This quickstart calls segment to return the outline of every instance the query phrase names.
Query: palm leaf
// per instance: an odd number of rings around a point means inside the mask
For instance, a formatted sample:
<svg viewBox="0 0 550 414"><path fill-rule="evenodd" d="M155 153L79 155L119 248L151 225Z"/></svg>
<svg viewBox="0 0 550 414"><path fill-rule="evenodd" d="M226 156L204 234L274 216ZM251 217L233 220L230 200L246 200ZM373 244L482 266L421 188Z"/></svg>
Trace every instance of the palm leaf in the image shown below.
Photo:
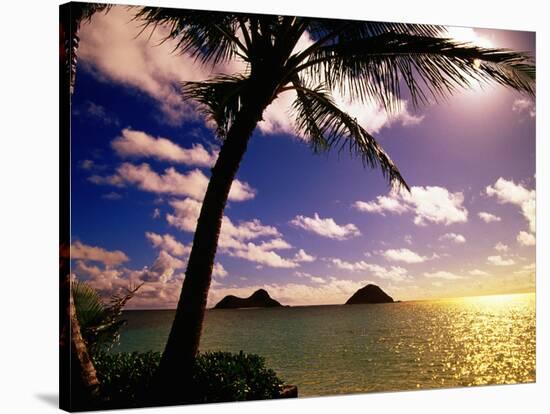
<svg viewBox="0 0 550 414"><path fill-rule="evenodd" d="M245 88L249 80L245 75L222 75L213 79L202 82L184 82L182 85L182 93L185 99L192 99L200 104L200 111L210 120L216 123L216 132L219 137L223 139L226 135L241 107L243 102L242 96Z"/></svg>
<svg viewBox="0 0 550 414"><path fill-rule="evenodd" d="M310 143L315 152L326 151L335 147L340 151L347 149L353 155L360 156L364 165L373 168L379 167L390 183L396 183L409 189L398 168L372 135L367 132L356 120L336 106L327 88L323 85L312 88L305 87L300 79L296 77L293 82L297 95L292 107L296 121L296 129L299 134L303 134Z"/></svg>
<svg viewBox="0 0 550 414"><path fill-rule="evenodd" d="M322 19L319 18L311 20L308 26L308 31L315 39L324 38L333 34L337 34L330 38L331 43L338 43L344 41L356 40L381 35L387 33L399 33L416 35L421 36L439 36L447 31L446 27L441 25L415 24L392 22L360 21L333 19Z"/></svg>
<svg viewBox="0 0 550 414"><path fill-rule="evenodd" d="M154 30L160 25L168 28L168 34L163 40L175 39L176 43L175 49L182 53L188 53L197 60L203 63L217 63L233 59L239 52L246 53L246 47L238 38L236 34L239 27L239 23L236 14L223 12L178 9L154 7L143 7L135 14L135 19L143 22L142 32L148 29Z"/></svg>
<svg viewBox="0 0 550 414"><path fill-rule="evenodd" d="M85 282L79 281L73 281L71 288L77 316L83 337L89 349L92 354L101 349L108 349L118 342L120 336L119 329L127 322L121 318L123 308L128 301L133 297L142 284L135 287L127 289L124 294L116 294L112 296L108 305L106 305L97 290Z"/></svg>
<svg viewBox="0 0 550 414"><path fill-rule="evenodd" d="M79 281L74 281L72 284L72 293L78 320L82 330L86 330L94 326L101 324L107 315L106 308L98 292L87 283Z"/></svg>
<svg viewBox="0 0 550 414"><path fill-rule="evenodd" d="M473 82L495 82L534 95L535 67L526 54L502 49L487 49L468 44L458 43L450 39L419 36L401 33L387 33L377 36L320 47L310 55L304 64L296 67L296 72L304 71L313 79L326 82L329 88L339 88L353 99L357 98L364 101L370 99L380 102L388 109L394 109L402 95L402 85L406 86L415 105L426 102L431 98L438 100L452 94L458 88L470 88Z"/></svg>

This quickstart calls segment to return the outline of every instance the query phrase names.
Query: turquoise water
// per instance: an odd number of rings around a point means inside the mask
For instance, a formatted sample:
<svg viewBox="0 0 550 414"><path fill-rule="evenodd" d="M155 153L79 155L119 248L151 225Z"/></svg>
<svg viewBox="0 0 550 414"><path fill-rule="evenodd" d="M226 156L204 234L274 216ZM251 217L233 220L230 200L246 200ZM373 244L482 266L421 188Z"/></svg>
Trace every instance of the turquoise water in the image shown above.
<svg viewBox="0 0 550 414"><path fill-rule="evenodd" d="M346 393L527 382L535 382L535 294L492 296L438 301L408 302L372 305L346 305L226 310L207 310L200 350L242 351L260 354L285 382L297 385L301 396L308 396ZM150 311L126 311L124 316L128 323L121 333L121 344L113 351L162 351L175 311L160 310Z"/></svg>

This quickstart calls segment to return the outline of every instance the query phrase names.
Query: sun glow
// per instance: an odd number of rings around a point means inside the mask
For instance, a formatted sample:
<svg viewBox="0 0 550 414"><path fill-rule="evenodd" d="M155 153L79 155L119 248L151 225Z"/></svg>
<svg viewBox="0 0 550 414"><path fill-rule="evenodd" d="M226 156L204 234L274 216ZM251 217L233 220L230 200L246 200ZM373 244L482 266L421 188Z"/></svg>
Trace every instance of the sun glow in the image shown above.
<svg viewBox="0 0 550 414"><path fill-rule="evenodd" d="M474 45L487 48L492 48L494 46L490 39L478 35L474 28L450 26L447 29L449 37L459 42L464 43L469 43Z"/></svg>

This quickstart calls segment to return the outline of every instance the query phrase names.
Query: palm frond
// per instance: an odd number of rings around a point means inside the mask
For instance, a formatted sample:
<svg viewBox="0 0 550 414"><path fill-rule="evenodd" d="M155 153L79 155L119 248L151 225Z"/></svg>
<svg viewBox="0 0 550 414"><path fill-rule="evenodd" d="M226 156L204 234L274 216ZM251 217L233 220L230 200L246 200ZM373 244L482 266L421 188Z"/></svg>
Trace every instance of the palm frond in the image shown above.
<svg viewBox="0 0 550 414"><path fill-rule="evenodd" d="M314 40L314 44L298 54L295 59L301 61L323 46L338 44L342 42L352 42L389 33L407 34L421 36L438 37L447 31L446 26L436 25L430 25L384 22L361 21L330 19L311 19L307 21L307 30Z"/></svg>
<svg viewBox="0 0 550 414"><path fill-rule="evenodd" d="M470 88L473 82L495 82L529 94L535 94L535 68L529 57L525 54L502 49L490 49L457 42L451 39L412 35L401 33L386 33L373 37L323 46L310 55L303 65L297 67L296 72L304 71L315 80L326 82L329 88L339 88L353 99L371 99L382 103L386 109L394 109L402 95L401 89L404 84L409 92L414 105L427 102L431 96L437 101L455 92L457 88Z"/></svg>
<svg viewBox="0 0 550 414"><path fill-rule="evenodd" d="M85 330L92 326L101 324L107 315L106 308L99 293L86 282L76 281L72 283L72 293L77 313L78 320L82 330Z"/></svg>
<svg viewBox="0 0 550 414"><path fill-rule="evenodd" d="M77 16L81 16L78 18L82 21L87 21L89 22L94 14L105 11L107 13L113 6L112 4L96 3L84 3L74 2L73 5L73 13Z"/></svg>
<svg viewBox="0 0 550 414"><path fill-rule="evenodd" d="M108 349L118 342L120 336L119 329L127 322L121 318L123 308L128 301L132 299L143 283L135 287L126 289L125 293L112 295L109 304L105 304L98 291L91 286L87 282L79 281L73 281L71 288L77 316L80 326L81 332L90 352L93 353L101 349Z"/></svg>
<svg viewBox="0 0 550 414"><path fill-rule="evenodd" d="M246 47L238 38L236 33L239 27L239 22L236 14L223 12L178 9L155 7L143 7L135 14L135 19L143 22L142 31L149 29L155 30L160 25L166 26L169 32L164 41L171 39L176 41L175 49L182 53L188 53L194 58L202 63L217 63L231 60L238 54L247 53Z"/></svg>
<svg viewBox="0 0 550 414"><path fill-rule="evenodd" d="M447 31L446 27L441 25L415 24L392 22L362 21L331 19L312 19L308 26L308 32L316 39L325 37L335 33L335 37L331 39L331 43L338 43L344 41L352 41L377 36L388 33L398 33L422 36L439 36Z"/></svg>
<svg viewBox="0 0 550 414"><path fill-rule="evenodd" d="M410 189L395 164L372 135L367 132L356 120L336 106L327 88L323 84L312 88L304 86L301 80L297 77L292 81L298 97L294 102L292 108L296 121L296 129L299 134L303 134L310 143L314 152L323 152L335 147L340 151L347 149L353 155L360 156L364 165L373 168L379 167L385 177L391 184L396 183Z"/></svg>
<svg viewBox="0 0 550 414"><path fill-rule="evenodd" d="M201 82L184 82L182 85L182 93L185 99L192 99L199 103L201 112L210 120L215 122L217 135L223 139L226 135L243 103L243 91L249 81L245 75L221 75L213 79Z"/></svg>

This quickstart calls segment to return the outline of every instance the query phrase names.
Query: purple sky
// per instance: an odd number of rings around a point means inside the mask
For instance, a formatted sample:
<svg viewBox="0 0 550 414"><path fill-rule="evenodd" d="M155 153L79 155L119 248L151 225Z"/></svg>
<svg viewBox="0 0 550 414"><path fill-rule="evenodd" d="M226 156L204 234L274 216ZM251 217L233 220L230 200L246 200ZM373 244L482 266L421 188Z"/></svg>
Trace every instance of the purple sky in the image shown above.
<svg viewBox="0 0 550 414"><path fill-rule="evenodd" d="M300 137L295 135L288 108L293 96L282 95L269 109L254 135L231 192L219 246L209 306L228 293L247 296L261 286L280 302L291 305L341 303L367 283L376 283L396 299L404 300L534 291L535 233L535 107L531 99L500 87L490 85L457 94L445 102L414 108L404 100L398 113L388 115L375 104L350 103L336 91L336 101L376 137L397 164L412 189L411 194L390 191L378 170L365 170L359 161L344 154L314 155ZM79 279L88 280L106 296L129 283L147 282L131 305L144 308L176 307L197 213L219 144L191 104L182 102L176 88L181 80L205 79L213 70L195 65L188 57L171 54L170 44L161 45L146 36L135 38L138 29L125 9L116 7L106 15L97 15L82 28L76 89L73 100L72 206L73 272ZM531 52L536 48L533 33L450 27L450 35L462 41ZM214 69L228 73L242 70L242 63L236 62ZM311 42L307 35L300 41L300 48Z"/></svg>

